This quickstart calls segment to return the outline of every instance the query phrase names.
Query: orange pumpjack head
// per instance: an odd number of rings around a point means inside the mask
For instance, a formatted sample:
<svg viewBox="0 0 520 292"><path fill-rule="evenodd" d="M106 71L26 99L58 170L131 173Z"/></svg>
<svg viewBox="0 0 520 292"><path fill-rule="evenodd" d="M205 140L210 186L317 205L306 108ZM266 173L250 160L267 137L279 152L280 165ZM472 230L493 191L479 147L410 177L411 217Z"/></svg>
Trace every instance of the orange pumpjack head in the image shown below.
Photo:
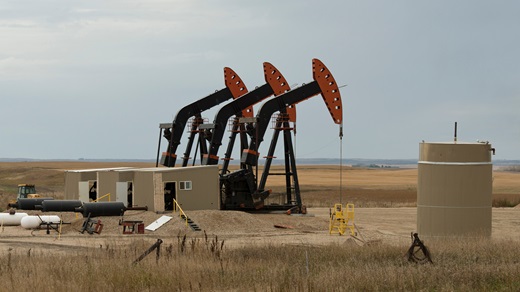
<svg viewBox="0 0 520 292"><path fill-rule="evenodd" d="M246 86L242 80L235 71L228 67L225 67L224 70L225 86L230 90L234 100L241 96L247 93L248 93L247 87Z"/></svg>
<svg viewBox="0 0 520 292"><path fill-rule="evenodd" d="M264 62L263 67L264 65L264 71L265 81L270 85L273 90L275 96L280 95L290 90L288 83L285 78L277 68L270 63ZM287 113L290 121L296 121L296 110L294 106L288 106L287 109Z"/></svg>
<svg viewBox="0 0 520 292"><path fill-rule="evenodd" d="M244 83L237 73L235 72L230 68L225 66L224 71L225 81L226 87L228 87L233 95L233 99L236 99L245 94L249 92L248 91ZM253 116L252 107L246 109L242 112L244 117L251 117Z"/></svg>
<svg viewBox="0 0 520 292"><path fill-rule="evenodd" d="M321 61L317 59L313 59L313 78L318 84L321 90L321 94L326 105L333 119L334 123L338 124L342 124L342 102L340 93L336 82L330 71L328 69Z"/></svg>
<svg viewBox="0 0 520 292"><path fill-rule="evenodd" d="M284 77L277 68L270 63L266 62L263 63L265 81L270 85L273 90L275 96L277 96L286 92L290 90L290 87Z"/></svg>

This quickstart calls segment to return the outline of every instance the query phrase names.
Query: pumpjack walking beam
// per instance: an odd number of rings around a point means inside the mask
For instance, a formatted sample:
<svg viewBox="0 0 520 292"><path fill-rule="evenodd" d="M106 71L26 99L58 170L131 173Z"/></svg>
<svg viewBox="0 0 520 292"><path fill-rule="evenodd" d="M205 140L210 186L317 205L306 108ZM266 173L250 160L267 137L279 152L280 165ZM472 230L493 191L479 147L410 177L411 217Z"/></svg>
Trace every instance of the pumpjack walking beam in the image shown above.
<svg viewBox="0 0 520 292"><path fill-rule="evenodd" d="M201 113L223 102L233 98L235 99L249 92L240 77L231 68L225 67L224 72L225 83L226 87L216 92L183 107L177 114L171 125L167 124L160 124L160 130L159 143L156 166L158 166L160 147L161 136L164 128L164 137L169 141L167 151L162 154L161 164L168 167L174 167L177 158L176 151L178 146L187 122L191 117L195 117L186 151L183 158L183 166L186 166L194 139L196 132L193 128L197 128L201 120Z"/></svg>
<svg viewBox="0 0 520 292"><path fill-rule="evenodd" d="M301 210L301 200L294 153L291 139L289 122L286 117L286 108L290 105L296 104L312 97L316 95L321 94L335 124L342 124L342 102L339 89L333 76L326 66L319 59L313 59L313 82L304 85L268 101L258 111L255 131L259 134L252 137L249 149L244 150L242 157L242 162L246 164L255 166L258 162L258 148L262 140L273 113L280 111L280 117L276 124L276 130L268 153L266 159L264 170L256 191L252 194L255 207L259 207L263 206L263 200L270 194L264 190L274 152L279 131L284 130L284 137L286 172L286 183L289 184L290 180L289 176L293 176L296 204ZM288 196L287 203L292 202L289 185L287 186Z"/></svg>
<svg viewBox="0 0 520 292"><path fill-rule="evenodd" d="M222 107L215 116L211 137L211 141L208 153L204 156L203 165L214 165L218 164L219 157L217 156L227 124L229 118L234 115L238 117L253 117L251 106L273 95L277 96L286 92L291 89L282 74L271 64L266 61L263 65L266 84L259 87ZM233 146L234 138L233 132L232 134L225 159L226 164L225 169ZM235 130L239 123L236 120L233 126ZM248 147L245 144L243 148Z"/></svg>
<svg viewBox="0 0 520 292"><path fill-rule="evenodd" d="M258 140L254 137L252 137L247 157L249 162L256 162L257 155L255 155L257 147L263 141L263 137L269 124L272 114L278 111L282 111L291 104L296 104L312 97L316 95L321 94L335 124L342 124L342 103L339 89L332 75L325 65L319 59L313 59L313 77L314 81L310 82L268 101L261 107L256 116L257 122Z"/></svg>

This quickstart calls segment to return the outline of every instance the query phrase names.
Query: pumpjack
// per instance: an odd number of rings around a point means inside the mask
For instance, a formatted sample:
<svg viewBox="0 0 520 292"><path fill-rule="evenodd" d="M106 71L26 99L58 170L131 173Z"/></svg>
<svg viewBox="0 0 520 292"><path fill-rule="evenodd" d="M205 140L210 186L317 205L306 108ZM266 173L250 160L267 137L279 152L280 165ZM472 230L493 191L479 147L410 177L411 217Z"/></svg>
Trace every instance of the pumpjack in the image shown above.
<svg viewBox="0 0 520 292"><path fill-rule="evenodd" d="M185 152L183 158L182 166L187 166L189 160L192 147L196 135L200 134L199 127L204 122L201 116L202 112L220 104L221 103L231 99L235 99L247 93L247 88L240 77L230 68L224 67L224 77L226 87L213 93L186 106L179 110L172 124L164 123L160 124L160 130L156 166L158 166L161 143L161 136L164 136L169 142L166 152L162 152L161 165L169 167L174 167L176 162L177 157L176 152L187 123L191 117L190 134ZM205 143L199 143L201 153L207 153L207 149L203 149ZM203 135L198 135L199 141L204 139Z"/></svg>
<svg viewBox="0 0 520 292"><path fill-rule="evenodd" d="M189 118L193 117L188 145L184 154L182 166L186 166L196 134L199 133L199 145L203 165L215 165L219 163L218 153L229 118L235 116L231 122L231 133L220 174L221 202L222 209L241 210L269 209L284 210L300 213L306 212L301 199L291 134L296 118L295 105L320 93L335 123L342 125L342 103L339 89L332 74L320 60L313 58L313 81L291 90L282 74L270 63L264 63L264 76L267 83L249 92L239 77L230 68L225 68L226 88L204 98L181 109L172 124L160 124L159 149L163 127L165 131L164 136L169 142L167 153L163 153L161 164L170 167L174 167L176 157L175 152L179 144L183 129ZM285 168L286 194L285 203L265 205L265 201L272 192L265 188L268 176L276 173L270 173L270 168L280 133L283 132ZM277 112L273 120L274 131L260 181L258 179L258 150L273 116ZM237 134L240 134L241 152L240 169L232 172L227 171ZM218 111L212 124L204 122L201 117L201 112L232 98L235 99L225 105ZM272 95L276 96L265 102L254 117L252 108L253 105ZM209 149L206 140L210 140ZM159 150L156 159L159 161Z"/></svg>
<svg viewBox="0 0 520 292"><path fill-rule="evenodd" d="M233 115L235 116L231 123L231 135L229 139L227 150L223 159L223 164L221 170L222 175L227 173L232 151L237 134L240 133L241 143L241 150L248 148L247 132L251 130L249 123L239 123L242 118L253 118L253 113L252 106L257 103L273 95L278 96L290 90L286 80L279 70L270 63L266 62L263 64L265 84L223 106L216 115L213 124L208 124L207 130L210 131L211 140L208 153L204 154L203 165L215 165L219 163L218 153L228 121Z"/></svg>
<svg viewBox="0 0 520 292"><path fill-rule="evenodd" d="M244 149L241 158L241 163L248 166L220 177L222 206L226 209L268 209L291 210L298 213L304 213L305 209L302 204L297 173L295 158L292 144L290 118L287 111L291 106L317 95L321 94L334 123L341 125L343 120L342 115L342 102L338 86L332 74L320 60L313 59L313 81L278 96L264 103L258 112L253 127L248 133L253 133L248 149ZM280 131L284 134L285 171L286 183L286 203L265 205L265 201L269 196L271 192L265 188ZM258 166L258 159L259 155L258 148L263 139L272 116L275 112L280 112L275 118L274 133L265 162L262 177L259 182L251 169Z"/></svg>

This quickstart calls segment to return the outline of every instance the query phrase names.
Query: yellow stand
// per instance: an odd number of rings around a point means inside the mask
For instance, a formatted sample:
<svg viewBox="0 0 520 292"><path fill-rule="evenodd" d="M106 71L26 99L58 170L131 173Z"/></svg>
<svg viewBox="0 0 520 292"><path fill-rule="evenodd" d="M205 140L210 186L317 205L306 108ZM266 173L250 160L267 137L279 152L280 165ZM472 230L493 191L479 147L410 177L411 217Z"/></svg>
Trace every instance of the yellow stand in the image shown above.
<svg viewBox="0 0 520 292"><path fill-rule="evenodd" d="M331 210L330 217L329 234L335 234L344 235L347 229L349 229L352 236L356 236L354 221L354 204L346 204L345 207L346 210L344 210L342 204L334 204L334 211Z"/></svg>

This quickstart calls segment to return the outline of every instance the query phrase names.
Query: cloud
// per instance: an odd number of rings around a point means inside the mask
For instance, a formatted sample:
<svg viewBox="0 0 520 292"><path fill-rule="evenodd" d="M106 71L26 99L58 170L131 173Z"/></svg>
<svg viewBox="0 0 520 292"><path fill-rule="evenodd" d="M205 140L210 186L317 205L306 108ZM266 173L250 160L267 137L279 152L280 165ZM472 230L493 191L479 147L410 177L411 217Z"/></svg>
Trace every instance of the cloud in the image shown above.
<svg viewBox="0 0 520 292"><path fill-rule="evenodd" d="M64 128L59 119L50 120L47 116L77 118L78 131L111 137L110 143L116 145L121 141L133 147L106 147L106 142L87 145L90 140L71 141L75 146L58 145L37 149L40 156L57 157L66 150L74 158L73 150L79 144L93 154L84 157L124 157L155 155L156 137L146 140L152 131L156 135L157 123L170 120L181 106L205 96L223 87L223 66L231 67L241 76L250 91L264 83L262 62L269 61L282 72L290 84L312 82L311 59L317 57L329 67L338 83L350 85L341 89L344 109L346 156L409 158L417 149L417 141L450 138L452 123L458 120L462 129L474 136L493 138L498 133L518 133L520 121L516 112L520 105L518 54L520 48L517 11L518 3L506 1L499 4L468 1L411 2L407 1L331 1L325 5L310 1L169 0L129 1L39 1L10 1L0 4L0 84L3 95L12 99L2 118L11 112L15 116L31 107L33 112L41 112L36 120L18 122L19 130L2 136L14 142L21 139L15 135L39 123L43 132L39 138L59 136ZM317 97L298 106L298 153L315 155L316 150L331 146L332 151L318 151L321 155L336 156L335 142L337 127L332 124L321 98ZM520 139L502 134L500 144L511 143L510 151L499 154L514 158ZM400 146L388 148L381 144L381 140ZM215 109L202 115L212 120Z"/></svg>
<svg viewBox="0 0 520 292"><path fill-rule="evenodd" d="M0 77L4 79L13 79L28 78L41 77L48 74L48 71L44 68L58 64L59 64L59 60L51 59L23 59L11 56L6 58L0 59Z"/></svg>

